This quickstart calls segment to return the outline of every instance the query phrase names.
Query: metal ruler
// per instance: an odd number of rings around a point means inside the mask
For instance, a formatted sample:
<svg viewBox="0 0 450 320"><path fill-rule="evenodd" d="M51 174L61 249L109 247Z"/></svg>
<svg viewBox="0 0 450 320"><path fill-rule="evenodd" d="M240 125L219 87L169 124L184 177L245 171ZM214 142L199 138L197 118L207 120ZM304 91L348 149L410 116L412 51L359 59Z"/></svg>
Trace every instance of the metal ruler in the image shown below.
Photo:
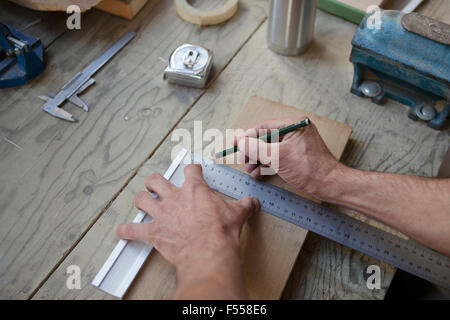
<svg viewBox="0 0 450 320"><path fill-rule="evenodd" d="M366 254L443 287L450 288L450 258L436 252L410 240L406 240L331 209L278 187L254 179L246 174L231 168L200 157L182 150L166 173L165 178L175 185L180 186L184 183L184 166L192 161L202 163L204 177L210 188L235 199L239 199L250 196L257 197L260 201L262 210L277 217L309 230L341 244ZM108 266L108 260L102 268L92 283L105 291L118 297L123 297L119 293L125 292L123 279L127 279L126 284L130 284L146 257L152 250L148 245L134 258L114 259L117 269L124 270L119 272ZM112 289L102 286L101 278L108 274L113 274ZM121 282L121 290L116 289ZM124 255L130 257L128 253Z"/></svg>
<svg viewBox="0 0 450 320"><path fill-rule="evenodd" d="M121 299L126 292L151 251L153 247L143 242L135 240L131 241L121 239L113 250L102 267L93 280L91 284L108 293ZM188 153L186 149L182 149L164 174L164 178L174 183L176 181L184 180L184 175L182 170L180 174L180 166ZM151 216L147 214L140 209L133 222L136 223L144 223L153 221ZM183 185L182 184L176 184L179 186Z"/></svg>

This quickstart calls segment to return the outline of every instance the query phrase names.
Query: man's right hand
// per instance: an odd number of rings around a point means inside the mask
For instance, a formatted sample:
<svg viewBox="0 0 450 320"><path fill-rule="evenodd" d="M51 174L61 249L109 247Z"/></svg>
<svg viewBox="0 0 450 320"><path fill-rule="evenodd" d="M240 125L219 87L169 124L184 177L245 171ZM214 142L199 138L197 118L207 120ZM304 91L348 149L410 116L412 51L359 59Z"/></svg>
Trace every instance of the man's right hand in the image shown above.
<svg viewBox="0 0 450 320"><path fill-rule="evenodd" d="M241 162L245 161L246 165L246 170L255 178L261 177L261 170L264 166L273 167L270 161L277 154L271 154L278 151L279 155L278 168L273 168L283 180L302 191L312 195L322 200L326 200L330 192L327 187L335 184L334 172L345 169L345 166L339 163L330 152L317 130L316 126L312 123L308 126L280 137L280 141L277 144L278 148L274 148L275 143L268 143L256 138L258 136L264 134L261 130L265 129L269 132L273 129L280 129L303 120L307 117L299 117L282 120L270 120L262 123L248 130L242 135L238 136L236 140L240 150L238 156ZM251 159L254 163L258 160L257 164L248 164ZM261 163L269 164L263 165Z"/></svg>
<svg viewBox="0 0 450 320"><path fill-rule="evenodd" d="M363 171L344 166L337 161L330 152L313 124L283 136L277 146L273 143L266 143L256 138L259 129L278 129L299 122L305 118L267 121L249 130L242 136L238 137L241 161L258 160L266 164L273 155L265 151L278 150L279 155L278 172L280 177L293 186L323 201L338 204L356 210L393 227L419 242L445 254L450 257L450 196L450 179L440 179L408 176L389 173L383 173ZM261 164L252 165L247 163L247 170L253 177L257 178L261 176Z"/></svg>

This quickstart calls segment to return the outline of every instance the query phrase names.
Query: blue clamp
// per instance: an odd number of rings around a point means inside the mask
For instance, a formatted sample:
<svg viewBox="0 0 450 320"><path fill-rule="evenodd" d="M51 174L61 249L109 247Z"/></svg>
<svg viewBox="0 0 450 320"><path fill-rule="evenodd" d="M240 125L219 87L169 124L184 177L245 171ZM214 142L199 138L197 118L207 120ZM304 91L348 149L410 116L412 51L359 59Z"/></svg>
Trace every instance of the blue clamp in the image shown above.
<svg viewBox="0 0 450 320"><path fill-rule="evenodd" d="M5 24L0 23L0 88L5 88L23 85L40 74L45 69L44 54L44 50L41 42L38 38L27 35Z"/></svg>

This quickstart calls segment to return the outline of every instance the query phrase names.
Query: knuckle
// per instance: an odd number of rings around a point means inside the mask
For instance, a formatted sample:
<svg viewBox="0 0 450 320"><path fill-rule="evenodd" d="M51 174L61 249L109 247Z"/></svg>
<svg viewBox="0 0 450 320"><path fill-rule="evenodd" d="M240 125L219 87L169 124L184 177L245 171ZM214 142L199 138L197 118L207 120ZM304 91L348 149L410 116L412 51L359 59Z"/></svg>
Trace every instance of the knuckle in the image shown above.
<svg viewBox="0 0 450 320"><path fill-rule="evenodd" d="M190 186L192 188L198 188L199 184L200 186L200 181L197 179L190 179L188 182L188 186Z"/></svg>
<svg viewBox="0 0 450 320"><path fill-rule="evenodd" d="M126 224L122 226L122 231L123 235L127 237L132 235L133 233L133 232L132 228L130 224Z"/></svg>
<svg viewBox="0 0 450 320"><path fill-rule="evenodd" d="M236 220L228 223L219 222L213 225L210 230L210 235L211 239L217 246L222 247L226 247L230 245L230 241L235 242L238 246L239 240L238 234L240 229L241 222Z"/></svg>
<svg viewBox="0 0 450 320"><path fill-rule="evenodd" d="M166 253L163 249L162 241L159 239L155 237L153 237L149 239L148 242L157 250L165 257L166 257Z"/></svg>
<svg viewBox="0 0 450 320"><path fill-rule="evenodd" d="M251 210L255 208L254 203L258 200L254 200L257 198L251 197L247 197L246 199L245 197L245 201L246 207L244 207L248 210Z"/></svg>
<svg viewBox="0 0 450 320"><path fill-rule="evenodd" d="M208 188L204 188L205 186L203 182L201 180L197 179L192 179L187 183L187 187L193 194L197 194L199 192L204 192L209 190L209 186Z"/></svg>
<svg viewBox="0 0 450 320"><path fill-rule="evenodd" d="M218 222L211 226L211 231L213 235L220 238L228 233L228 229L229 229L225 224L221 222Z"/></svg>
<svg viewBox="0 0 450 320"><path fill-rule="evenodd" d="M150 184L155 181L159 180L162 176L158 173L152 173L151 175L147 177L146 182L146 184Z"/></svg>
<svg viewBox="0 0 450 320"><path fill-rule="evenodd" d="M251 200L246 200L239 206L240 208L239 212L238 210L238 215L243 216L247 216L248 214L249 213L253 211L252 203Z"/></svg>
<svg viewBox="0 0 450 320"><path fill-rule="evenodd" d="M258 199L254 197L249 197L243 199L238 202L237 203L239 209L237 212L240 217L247 217L260 208L260 204Z"/></svg>
<svg viewBox="0 0 450 320"><path fill-rule="evenodd" d="M185 183L182 188L183 189L191 193L195 193L198 188L198 183L194 180L191 179L191 180L185 182Z"/></svg>
<svg viewBox="0 0 450 320"><path fill-rule="evenodd" d="M158 238L159 240L158 234L162 233L161 232L159 224L157 221L150 222L152 223L147 224L145 231L144 230L145 239L153 245L155 244L155 240L156 242Z"/></svg>
<svg viewBox="0 0 450 320"><path fill-rule="evenodd" d="M136 206L140 206L144 203L146 196L147 198L147 193L145 191L140 191L136 196L135 195L134 202Z"/></svg>
<svg viewBox="0 0 450 320"><path fill-rule="evenodd" d="M155 229L149 226L148 226L145 231L146 240L147 239L152 239L152 237L153 237L155 233Z"/></svg>
<svg viewBox="0 0 450 320"><path fill-rule="evenodd" d="M195 163L191 163L186 166L186 169L189 173L189 171L194 172L199 170L200 169L201 171L201 165Z"/></svg>

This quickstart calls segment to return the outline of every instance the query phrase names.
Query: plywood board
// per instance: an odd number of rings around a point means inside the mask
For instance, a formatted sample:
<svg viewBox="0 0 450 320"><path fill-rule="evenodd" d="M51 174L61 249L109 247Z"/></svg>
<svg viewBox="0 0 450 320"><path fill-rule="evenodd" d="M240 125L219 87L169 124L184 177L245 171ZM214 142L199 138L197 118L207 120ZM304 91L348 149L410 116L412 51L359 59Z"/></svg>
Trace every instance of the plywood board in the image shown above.
<svg viewBox="0 0 450 320"><path fill-rule="evenodd" d="M276 299L280 297L307 234L307 230L303 229L264 212L260 212L252 217L245 226L242 233L242 247L241 251L246 285L250 299ZM340 123L290 106L284 105L258 97L251 97L235 122L234 128L247 129L265 120L277 118L288 118L300 115L305 115L311 118L318 128L319 132L335 157L340 158L352 131L350 127ZM158 254L159 257L152 256L144 266L126 297L128 299L144 299L150 297L161 296L161 292L164 292L163 297L168 298L175 288L175 276L173 270ZM277 176L269 177L268 182L279 186L301 195L298 191L289 186ZM243 172L243 166L236 167ZM154 259L156 264L151 264ZM154 292L160 290L159 294Z"/></svg>

